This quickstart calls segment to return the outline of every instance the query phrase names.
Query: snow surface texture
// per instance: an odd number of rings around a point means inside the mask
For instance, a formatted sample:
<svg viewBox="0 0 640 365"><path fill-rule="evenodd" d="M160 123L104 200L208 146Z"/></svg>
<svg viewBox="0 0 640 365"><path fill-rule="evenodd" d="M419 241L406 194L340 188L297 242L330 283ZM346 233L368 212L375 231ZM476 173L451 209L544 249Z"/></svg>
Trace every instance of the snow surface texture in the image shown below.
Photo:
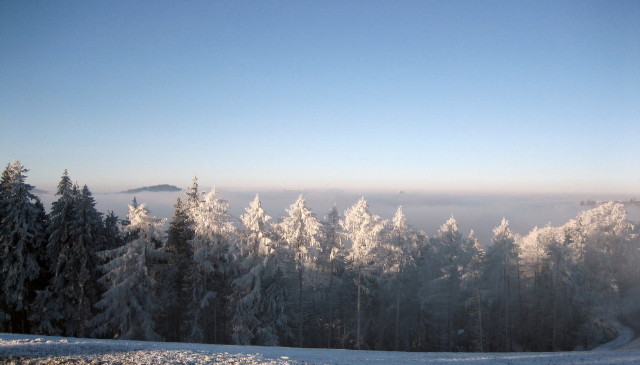
<svg viewBox="0 0 640 365"><path fill-rule="evenodd" d="M267 364L271 365L298 364L484 364L523 364L527 365L552 364L640 364L640 350L539 353L420 353L338 350L224 345L213 345L132 341L104 340L8 334L0 334L0 364L49 364L53 363L128 364L250 364Z"/></svg>

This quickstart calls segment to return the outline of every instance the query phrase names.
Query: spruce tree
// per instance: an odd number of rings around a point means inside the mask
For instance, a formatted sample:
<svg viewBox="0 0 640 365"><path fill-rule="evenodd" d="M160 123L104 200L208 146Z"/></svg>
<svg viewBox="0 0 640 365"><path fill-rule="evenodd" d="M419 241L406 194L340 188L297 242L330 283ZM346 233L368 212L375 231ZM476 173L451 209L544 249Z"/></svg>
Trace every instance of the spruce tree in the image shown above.
<svg viewBox="0 0 640 365"><path fill-rule="evenodd" d="M291 255L297 274L298 288L297 319L298 323L297 334L297 340L299 348L303 346L303 338L302 336L304 323L303 300L303 287L305 268L311 266L318 256L319 244L320 224L316 218L314 213L306 207L305 199L301 194L298 199L287 210L288 214L279 225L280 230L284 243Z"/></svg>
<svg viewBox="0 0 640 365"><path fill-rule="evenodd" d="M193 342L217 343L225 332L226 320L225 305L230 292L229 271L229 252L235 230L228 212L229 205L226 201L218 198L214 188L200 201L191 201L197 205L189 207L190 220L193 222L194 236L189 242L193 253L188 272L188 277L186 291L190 298L186 322L188 339Z"/></svg>
<svg viewBox="0 0 640 365"><path fill-rule="evenodd" d="M394 329L394 350L398 350L400 346L401 328L400 330L401 309L404 303L400 303L405 289L402 285L408 281L405 276L408 266L412 264L416 248L412 232L407 223L405 215L400 205L397 210L391 222L391 227L387 235L390 269L389 271L393 273L394 278L391 280L395 298Z"/></svg>
<svg viewBox="0 0 640 365"><path fill-rule="evenodd" d="M357 276L356 285L356 336L355 345L356 349L361 349L364 344L362 335L364 331L362 329L362 294L365 288L365 279L371 276L371 271L375 270L376 262L376 257L380 248L381 236L384 226L383 220L378 216L370 213L368 204L363 197L353 206L345 211L344 218L341 224L345 232L345 235L351 244L350 249L346 258L349 262L351 268Z"/></svg>
<svg viewBox="0 0 640 365"><path fill-rule="evenodd" d="M123 229L127 231L133 231L137 232L137 238L120 247L110 250L100 252L101 256L109 260L101 268L104 274L99 281L108 288L96 305L100 312L94 319L93 323L96 327L94 333L98 335L108 335L120 339L153 340L162 340L156 331L155 313L158 307L157 299L155 294L156 284L152 270L153 262L160 254L155 248L156 243L162 239L160 229L164 221L150 216L148 211L144 204L129 206L128 218L131 223Z"/></svg>
<svg viewBox="0 0 640 365"><path fill-rule="evenodd" d="M334 329L337 324L335 312L340 311L341 302L346 298L334 295L336 287L344 283L344 259L346 252L343 242L343 233L340 224L340 215L335 204L327 215L322 223L321 230L321 239L320 258L318 261L318 267L327 279L326 287L323 300L326 307L326 314L324 314L326 337L326 347L330 349L333 345Z"/></svg>
<svg viewBox="0 0 640 365"><path fill-rule="evenodd" d="M45 290L39 292L34 304L34 313L32 317L38 331L44 333L83 337L91 333L90 322L93 315L93 306L99 297L99 289L96 281L99 275L97 271L98 259L95 252L105 244L101 214L95 209L95 202L87 186L81 190L70 180L66 169L57 188L58 200L53 203L49 218L47 253L50 266L51 281Z"/></svg>
<svg viewBox="0 0 640 365"><path fill-rule="evenodd" d="M237 278L233 282L233 314L232 318L233 338L234 343L242 345L258 344L263 345L269 343L260 343L257 334L269 326L262 322L266 319L261 312L263 299L263 288L262 281L264 274L265 262L272 249L272 241L267 230L270 217L266 215L261 205L260 199L258 194L246 210L246 213L241 216L242 228L239 233L239 237L234 254L236 265Z"/></svg>
<svg viewBox="0 0 640 365"><path fill-rule="evenodd" d="M44 243L44 229L41 218L41 212L37 205L38 200L30 191L34 188L25 182L27 169L23 167L19 161L15 161L5 169L2 175L0 198L3 200L0 206L0 280L2 287L0 306L4 316L0 322L0 326L11 332L28 332L29 301L33 298L34 282L41 273L41 269L39 260Z"/></svg>
<svg viewBox="0 0 640 365"><path fill-rule="evenodd" d="M519 256L517 247L515 243L515 237L510 228L507 220L503 219L500 225L493 230L492 245L487 248L483 279L483 285L489 292L493 303L489 309L490 320L493 324L489 339L492 345L491 351L512 351L514 339L513 331L514 327L516 307L516 299L518 284L518 262Z"/></svg>
<svg viewBox="0 0 640 365"><path fill-rule="evenodd" d="M124 243L124 238L122 233L119 227L119 219L112 210L105 216L103 223L104 227L104 246L101 250L108 250L116 248L122 246Z"/></svg>
<svg viewBox="0 0 640 365"><path fill-rule="evenodd" d="M158 325L158 331L167 341L181 341L184 337L183 323L187 309L188 297L182 294L182 290L186 286L187 272L192 255L191 248L189 242L193 237L193 231L186 204L177 198L173 217L168 227L166 244L162 249L166 254L166 259L158 263L157 280L162 283L162 289L158 294L161 304Z"/></svg>

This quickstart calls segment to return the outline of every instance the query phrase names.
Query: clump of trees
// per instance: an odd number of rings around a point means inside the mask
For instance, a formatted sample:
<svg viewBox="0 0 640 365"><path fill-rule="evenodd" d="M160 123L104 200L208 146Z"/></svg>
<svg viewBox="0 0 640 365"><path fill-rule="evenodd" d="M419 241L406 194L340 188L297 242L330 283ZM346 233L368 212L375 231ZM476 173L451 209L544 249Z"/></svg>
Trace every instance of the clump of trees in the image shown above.
<svg viewBox="0 0 640 365"><path fill-rule="evenodd" d="M200 192L196 178L183 199L178 199L170 222L156 218L134 199L126 219L98 212L89 187L74 184L65 170L58 186L57 199L47 212L26 181L27 170L17 161L7 164L0 181L0 330L11 332L126 339L414 351L549 351L591 348L615 336L616 320L636 321L640 313L640 242L637 225L631 222L622 205L610 202L583 212L562 226L535 228L525 236L514 235L506 218L495 228L492 242L483 247L472 233L461 233L454 217L447 219L433 236L410 228L401 207L389 221L374 214L363 197L341 215L335 206L321 219L308 208L302 195L276 220L265 213L258 194L238 220L229 214L229 204L216 191Z"/></svg>

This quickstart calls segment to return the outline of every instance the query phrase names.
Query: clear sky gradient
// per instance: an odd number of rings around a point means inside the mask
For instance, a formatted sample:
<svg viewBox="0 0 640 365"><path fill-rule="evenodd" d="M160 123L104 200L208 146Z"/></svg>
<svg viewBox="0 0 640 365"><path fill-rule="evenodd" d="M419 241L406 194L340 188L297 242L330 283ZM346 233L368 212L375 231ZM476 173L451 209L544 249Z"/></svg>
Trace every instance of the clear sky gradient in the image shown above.
<svg viewBox="0 0 640 365"><path fill-rule="evenodd" d="M99 192L165 183L186 187L195 173L203 184L245 189L280 188L339 188L361 190L604 192L637 194L640 190L640 1L478 1L0 1L0 163L18 159L30 169L29 182L43 188L55 187L65 167L73 179Z"/></svg>

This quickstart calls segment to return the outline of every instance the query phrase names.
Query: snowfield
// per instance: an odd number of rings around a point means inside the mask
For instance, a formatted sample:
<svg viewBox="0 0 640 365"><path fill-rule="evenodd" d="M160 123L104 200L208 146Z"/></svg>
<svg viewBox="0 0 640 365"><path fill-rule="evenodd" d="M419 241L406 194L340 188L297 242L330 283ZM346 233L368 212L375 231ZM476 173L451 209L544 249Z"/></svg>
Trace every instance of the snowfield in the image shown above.
<svg viewBox="0 0 640 365"><path fill-rule="evenodd" d="M640 350L631 350L543 353L417 353L294 348L197 344L85 339L12 334L0 334L0 364L49 364L53 363L128 364L267 364L271 365L288 364L471 364L523 364L527 365L550 364L640 364Z"/></svg>

